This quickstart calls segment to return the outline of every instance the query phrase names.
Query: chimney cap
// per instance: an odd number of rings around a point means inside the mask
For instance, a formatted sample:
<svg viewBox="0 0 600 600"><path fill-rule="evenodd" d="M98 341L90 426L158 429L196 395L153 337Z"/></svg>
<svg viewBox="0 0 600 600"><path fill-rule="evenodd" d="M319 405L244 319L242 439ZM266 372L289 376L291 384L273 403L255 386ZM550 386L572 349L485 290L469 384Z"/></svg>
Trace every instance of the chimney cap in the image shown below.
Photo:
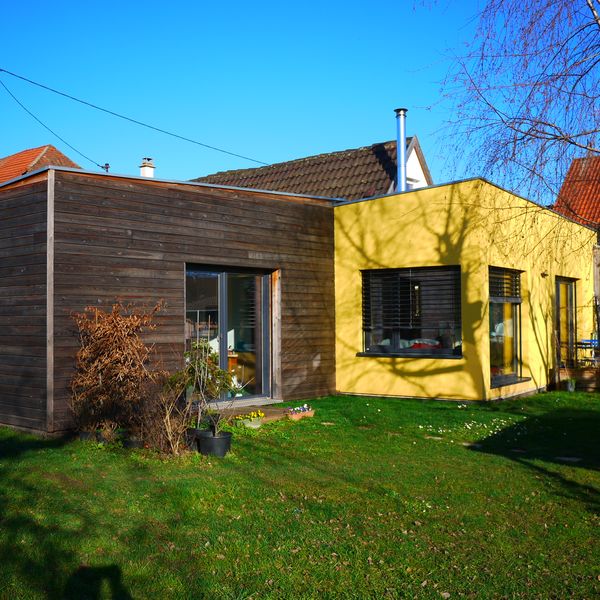
<svg viewBox="0 0 600 600"><path fill-rule="evenodd" d="M401 115L402 114L406 114L408 111L408 109L406 108L396 108L394 110L397 116Z"/></svg>
<svg viewBox="0 0 600 600"><path fill-rule="evenodd" d="M140 166L140 177L154 178L154 173L155 167L153 163L153 159L149 157L144 157Z"/></svg>

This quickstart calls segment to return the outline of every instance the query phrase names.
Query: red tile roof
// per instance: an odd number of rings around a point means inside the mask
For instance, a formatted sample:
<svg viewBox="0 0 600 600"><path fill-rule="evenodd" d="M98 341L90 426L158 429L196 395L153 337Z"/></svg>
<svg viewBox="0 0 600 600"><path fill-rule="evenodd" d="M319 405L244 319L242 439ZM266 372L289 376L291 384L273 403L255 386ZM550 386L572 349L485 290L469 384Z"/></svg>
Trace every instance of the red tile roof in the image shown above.
<svg viewBox="0 0 600 600"><path fill-rule="evenodd" d="M591 156L586 158L576 159L572 162L562 186L554 209L564 215L584 224L594 226L600 225L600 156Z"/></svg>
<svg viewBox="0 0 600 600"><path fill-rule="evenodd" d="M220 172L192 180L198 182L294 193L331 198L341 198L351 200L387 194L395 183L396 173L396 141L390 141L365 147L318 155L262 167ZM426 175L431 185L431 178L427 169L417 138L407 138L407 149L412 144L426 170Z"/></svg>
<svg viewBox="0 0 600 600"><path fill-rule="evenodd" d="M39 147L25 150L9 156L0 159L0 184L6 181L47 166L59 166L77 168L82 168L72 161L52 145L46 145Z"/></svg>

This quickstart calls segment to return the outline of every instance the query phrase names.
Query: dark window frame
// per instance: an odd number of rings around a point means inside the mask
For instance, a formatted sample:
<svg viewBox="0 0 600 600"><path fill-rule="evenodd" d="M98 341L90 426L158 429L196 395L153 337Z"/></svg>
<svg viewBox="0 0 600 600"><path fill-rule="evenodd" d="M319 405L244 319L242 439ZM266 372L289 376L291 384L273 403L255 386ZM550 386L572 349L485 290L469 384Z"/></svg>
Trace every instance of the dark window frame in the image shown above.
<svg viewBox="0 0 600 600"><path fill-rule="evenodd" d="M460 265L444 265L442 266L361 270L362 284L362 318L363 350L356 356L375 357L443 358L462 359L462 278ZM412 346L404 345L411 342Z"/></svg>
<svg viewBox="0 0 600 600"><path fill-rule="evenodd" d="M489 336L490 342L490 370L493 350L492 344L493 340L491 329L491 304L507 304L511 306L511 310L513 325L513 367L514 373L495 375L490 371L491 388L497 388L529 380L531 378L524 378L522 374L523 364L522 341L522 321L521 308L522 304L521 283L521 274L525 272L521 270L490 266L488 270L489 280L490 328Z"/></svg>
<svg viewBox="0 0 600 600"><path fill-rule="evenodd" d="M229 370L229 355L227 343L228 335L228 276L240 274L253 275L259 279L260 291L260 304L259 308L261 317L259 349L261 362L261 383L262 389L260 393L243 396L242 400L269 398L272 396L272 360L271 353L272 347L271 338L272 314L271 305L272 283L272 271L265 269L257 269L241 267L230 267L192 263L185 263L185 291L184 308L186 321L188 313L194 310L188 311L187 284L187 278L194 275L204 275L216 278L218 293L217 304L214 310L218 310L219 360L220 369ZM221 400L236 401L230 398L224 393ZM184 340L187 348L189 340Z"/></svg>
<svg viewBox="0 0 600 600"><path fill-rule="evenodd" d="M557 357L557 364L561 367L576 367L577 358L577 279L568 277L556 276L555 279L554 325ZM560 284L567 285L567 305L564 310L567 314L567 338L566 342L561 339L560 303ZM566 360L563 361L561 346L566 348Z"/></svg>

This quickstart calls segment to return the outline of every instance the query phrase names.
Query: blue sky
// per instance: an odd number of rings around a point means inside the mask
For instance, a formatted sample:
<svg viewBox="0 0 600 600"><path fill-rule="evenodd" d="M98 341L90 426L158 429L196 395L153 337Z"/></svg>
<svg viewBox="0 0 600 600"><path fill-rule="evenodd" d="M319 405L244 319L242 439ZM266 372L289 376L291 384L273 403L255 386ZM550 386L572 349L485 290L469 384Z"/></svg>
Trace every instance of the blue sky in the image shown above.
<svg viewBox="0 0 600 600"><path fill-rule="evenodd" d="M439 0L425 5L409 0L370 2L230 2L222 4L199 2L32 2L3 4L0 43L0 67L106 108L196 140L269 163L370 144L395 138L394 107L408 107L407 133L419 136L436 183L453 178L438 150L450 107L440 96L441 82L450 67L452 53L461 53L473 34L477 0ZM110 163L112 173L137 174L142 156L154 157L157 178L184 180L221 170L251 167L253 163L164 136L75 103L0 72L0 79L31 112L76 148L99 164ZM0 156L51 142L86 169L99 170L36 123L0 87Z"/></svg>

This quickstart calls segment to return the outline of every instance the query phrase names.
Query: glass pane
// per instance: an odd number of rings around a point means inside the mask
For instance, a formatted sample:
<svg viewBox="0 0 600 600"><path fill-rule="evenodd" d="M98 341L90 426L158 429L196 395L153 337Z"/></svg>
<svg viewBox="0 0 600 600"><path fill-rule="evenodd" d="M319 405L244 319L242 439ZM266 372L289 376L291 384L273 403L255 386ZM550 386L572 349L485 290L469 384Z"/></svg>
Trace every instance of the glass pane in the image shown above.
<svg viewBox="0 0 600 600"><path fill-rule="evenodd" d="M234 374L238 385L243 387L237 396L254 395L263 393L262 370L262 334L261 289L262 277L250 274L241 274L229 273L227 277L227 292L228 302L227 325L227 344L229 368Z"/></svg>
<svg viewBox="0 0 600 600"><path fill-rule="evenodd" d="M460 269L456 267L389 269L363 271L363 315L364 348L366 352L405 355L453 355L460 356L462 352L461 329L460 280Z"/></svg>
<svg viewBox="0 0 600 600"><path fill-rule="evenodd" d="M558 295L557 293L558 305L557 309L558 325L557 330L560 355L560 364L567 366L571 366L574 356L574 332L573 289L573 282L559 281L557 286Z"/></svg>
<svg viewBox="0 0 600 600"><path fill-rule="evenodd" d="M208 339L213 350L219 354L219 329L218 274L188 269L186 273L186 346L189 347L192 341L202 338Z"/></svg>
<svg viewBox="0 0 600 600"><path fill-rule="evenodd" d="M511 375L516 376L517 357L516 356L516 341L515 337L516 331L516 306L510 303L490 303L490 346L491 372L492 378L502 376Z"/></svg>

